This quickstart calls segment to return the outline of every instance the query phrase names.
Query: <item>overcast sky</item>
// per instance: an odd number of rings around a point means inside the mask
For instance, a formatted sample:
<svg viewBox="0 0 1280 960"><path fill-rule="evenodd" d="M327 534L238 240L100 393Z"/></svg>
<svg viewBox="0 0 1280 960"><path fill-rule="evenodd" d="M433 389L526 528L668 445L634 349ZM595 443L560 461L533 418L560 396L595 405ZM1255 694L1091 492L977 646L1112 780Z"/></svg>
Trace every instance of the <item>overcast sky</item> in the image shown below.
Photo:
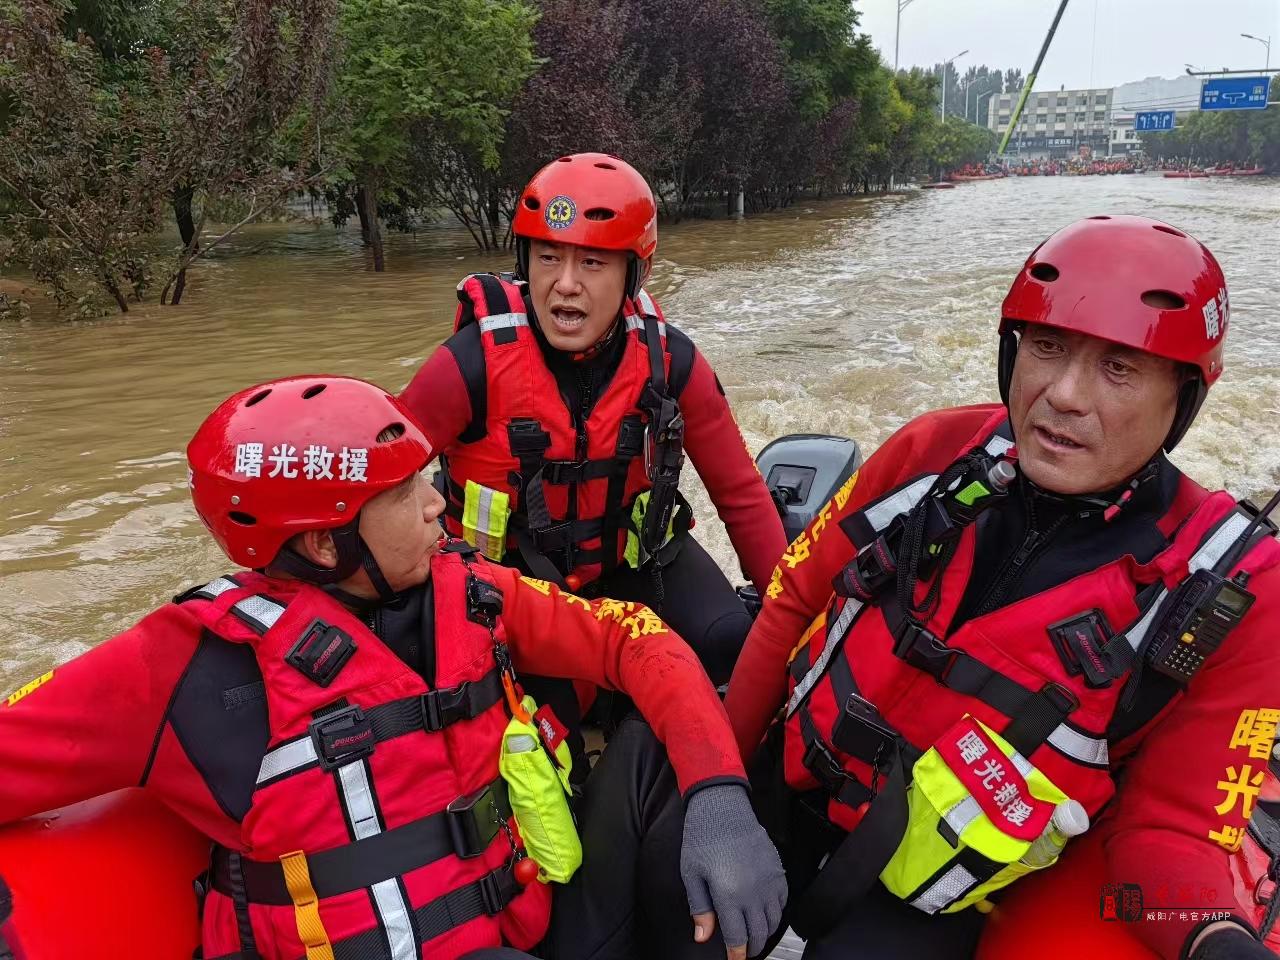
<svg viewBox="0 0 1280 960"><path fill-rule="evenodd" d="M1171 77L1184 72L1187 61L1203 69L1252 69L1264 66L1266 51L1261 43L1239 37L1242 32L1273 39L1272 67L1280 65L1280 0L1070 0L1037 82L1037 89L1111 87L1152 76ZM967 66L985 64L993 68L1019 67L1029 73L1060 0L914 0L901 14L900 66L931 65L968 48L969 53L955 63L962 74ZM868 32L888 64L893 65L896 0L855 0L863 31Z"/></svg>

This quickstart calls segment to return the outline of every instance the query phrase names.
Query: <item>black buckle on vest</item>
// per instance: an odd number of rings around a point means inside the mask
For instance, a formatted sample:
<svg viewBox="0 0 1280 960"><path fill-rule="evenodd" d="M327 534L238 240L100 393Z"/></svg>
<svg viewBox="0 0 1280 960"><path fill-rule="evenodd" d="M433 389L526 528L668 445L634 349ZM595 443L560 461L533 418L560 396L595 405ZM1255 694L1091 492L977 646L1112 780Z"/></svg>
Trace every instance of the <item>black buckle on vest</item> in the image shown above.
<svg viewBox="0 0 1280 960"><path fill-rule="evenodd" d="M517 419L510 422L507 429L509 444L512 454L518 459L540 455L549 448L551 441L550 435L542 429L539 421L531 419Z"/></svg>
<svg viewBox="0 0 1280 960"><path fill-rule="evenodd" d="M1064 717L1069 715L1079 708L1080 704L1078 699L1070 690L1059 684L1050 681L1039 691L1040 695L1046 698L1054 708L1061 712Z"/></svg>
<svg viewBox="0 0 1280 960"><path fill-rule="evenodd" d="M451 802L446 809L454 851L460 858L469 859L483 854L509 815L509 803L495 791L493 784L489 784L480 790Z"/></svg>
<svg viewBox="0 0 1280 960"><path fill-rule="evenodd" d="M583 482L590 460L585 459L576 461L560 460L544 461L542 468L542 474L543 482L555 485L564 485Z"/></svg>
<svg viewBox="0 0 1280 960"><path fill-rule="evenodd" d="M510 870L504 866L490 872L477 881L485 911L490 916L495 916L503 911L511 902L515 884Z"/></svg>
<svg viewBox="0 0 1280 960"><path fill-rule="evenodd" d="M530 531L533 540L539 552L544 553L550 553L557 550L567 550L574 545L575 541L574 521L564 521L548 526Z"/></svg>
<svg viewBox="0 0 1280 960"><path fill-rule="evenodd" d="M487 627L494 627L503 608L503 595L497 587L473 575L469 575L466 583L468 611L468 619Z"/></svg>
<svg viewBox="0 0 1280 960"><path fill-rule="evenodd" d="M945 645L937 636L905 617L895 632L894 655L914 667L930 674L940 683L944 683L960 652Z"/></svg>
<svg viewBox="0 0 1280 960"><path fill-rule="evenodd" d="M344 631L315 618L285 655L284 661L321 687L329 686L357 649L357 645L351 636Z"/></svg>
<svg viewBox="0 0 1280 960"><path fill-rule="evenodd" d="M832 742L841 751L875 767L884 755L884 751L898 739L898 735L887 723L874 705L854 692L849 697L832 730Z"/></svg>
<svg viewBox="0 0 1280 960"><path fill-rule="evenodd" d="M640 455L643 450L645 437L645 422L638 417L630 416L624 418L621 423L615 453L615 458L628 460Z"/></svg>
<svg viewBox="0 0 1280 960"><path fill-rule="evenodd" d="M321 768L327 771L373 754L376 741L372 724L359 706L351 706L313 720L309 729Z"/></svg>
<svg viewBox="0 0 1280 960"><path fill-rule="evenodd" d="M471 681L464 681L456 687L449 689L432 691L420 697L423 717L423 726L429 732L439 732L451 724L468 716Z"/></svg>
<svg viewBox="0 0 1280 960"><path fill-rule="evenodd" d="M833 798L851 808L855 809L872 797L873 792L856 778L845 771L820 738L815 738L807 747L802 761L804 765L827 793Z"/></svg>

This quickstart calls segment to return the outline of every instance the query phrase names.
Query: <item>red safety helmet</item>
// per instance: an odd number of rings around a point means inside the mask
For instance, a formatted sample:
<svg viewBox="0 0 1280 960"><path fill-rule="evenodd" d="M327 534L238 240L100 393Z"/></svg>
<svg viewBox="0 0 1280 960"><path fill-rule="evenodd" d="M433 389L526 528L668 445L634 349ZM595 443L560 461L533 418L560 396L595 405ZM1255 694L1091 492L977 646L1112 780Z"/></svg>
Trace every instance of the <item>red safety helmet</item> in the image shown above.
<svg viewBox="0 0 1280 960"><path fill-rule="evenodd" d="M634 254L627 286L629 296L638 291L642 263L652 257L657 248L657 209L653 193L643 176L630 165L616 157L601 153L581 153L561 157L541 169L528 183L518 201L511 231L517 238L517 268L520 276L528 276L528 241L534 239L607 250L624 250Z"/></svg>
<svg viewBox="0 0 1280 960"><path fill-rule="evenodd" d="M1200 242L1168 224L1139 216L1096 216L1076 222L1049 237L1031 253L1003 302L999 375L1001 396L1007 402L1017 348L1015 329L1027 322L1083 333L1177 361L1199 371L1183 387L1172 429L1163 447L1170 451L1193 421L1207 391L1223 372L1223 346L1230 313L1225 277L1213 254Z"/></svg>
<svg viewBox="0 0 1280 960"><path fill-rule="evenodd" d="M322 570L299 558L305 567L289 564L290 572L316 582L335 582L352 574L364 556L357 529L358 513L369 500L420 471L431 458L430 444L404 405L380 388L358 379L336 376L300 376L271 381L236 393L221 404L201 425L187 447L191 492L197 513L232 563L258 569L274 561L289 538L304 530L342 528L350 532L337 571ZM388 432L395 436L380 443L378 436Z"/></svg>

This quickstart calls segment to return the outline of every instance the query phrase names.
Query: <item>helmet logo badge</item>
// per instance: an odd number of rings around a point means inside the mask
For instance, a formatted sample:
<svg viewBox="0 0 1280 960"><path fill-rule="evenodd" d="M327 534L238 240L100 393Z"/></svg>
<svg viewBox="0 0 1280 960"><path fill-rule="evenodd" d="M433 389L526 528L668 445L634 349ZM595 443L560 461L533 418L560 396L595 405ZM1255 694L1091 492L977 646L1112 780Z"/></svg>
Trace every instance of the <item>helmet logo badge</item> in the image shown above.
<svg viewBox="0 0 1280 960"><path fill-rule="evenodd" d="M559 195L550 200L546 206L544 216L545 221L552 230L561 230L570 226L576 218L577 212L576 205L572 199L567 196Z"/></svg>

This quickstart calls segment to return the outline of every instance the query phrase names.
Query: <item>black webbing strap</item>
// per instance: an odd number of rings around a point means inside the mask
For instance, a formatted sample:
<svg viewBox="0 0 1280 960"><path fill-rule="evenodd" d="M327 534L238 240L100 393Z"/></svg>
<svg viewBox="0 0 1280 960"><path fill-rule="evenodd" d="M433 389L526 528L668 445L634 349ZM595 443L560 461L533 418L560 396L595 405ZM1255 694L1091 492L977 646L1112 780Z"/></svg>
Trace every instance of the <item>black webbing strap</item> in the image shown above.
<svg viewBox="0 0 1280 960"><path fill-rule="evenodd" d="M240 852L228 851L227 876L227 887L223 890L232 900L236 921L241 954L256 955L256 944L249 909L249 903L243 869L244 860Z"/></svg>
<svg viewBox="0 0 1280 960"><path fill-rule="evenodd" d="M979 700L1010 718L1010 725L1000 734L1024 756L1029 756L1078 705L1074 697L1063 687L1050 683L1036 692L988 666L966 652L946 645L942 640L907 616L893 593L886 590L880 601L886 623L895 639L893 654L910 665L927 673L948 689Z"/></svg>
<svg viewBox="0 0 1280 960"><path fill-rule="evenodd" d="M448 809L387 831L307 856L308 870L317 898L324 899L367 887L391 878L398 877L452 854L467 858L482 854L497 834L499 820L505 821L512 815L505 782L500 777L487 787L478 800L456 811ZM286 907L293 904L280 861L254 861L221 846L215 846L210 873L211 887L235 899L238 880L245 903Z"/></svg>
<svg viewBox="0 0 1280 960"><path fill-rule="evenodd" d="M551 443L550 435L543 430L539 422L533 419L513 419L508 425L508 438L510 451L520 464L519 511L526 517L530 528L536 530L549 525L551 520L542 488L541 472L543 465L543 455Z"/></svg>
<svg viewBox="0 0 1280 960"><path fill-rule="evenodd" d="M858 826L841 841L807 889L791 900L797 906L791 919L793 928L805 939L820 937L832 929L847 912L849 905L866 894L870 890L893 855L906 831L908 820L905 762L901 750L894 749L882 770L877 792Z"/></svg>
<svg viewBox="0 0 1280 960"><path fill-rule="evenodd" d="M544 460L542 466L542 483L565 485L573 483L582 483L610 477L613 473L614 459L606 459L577 461L559 460Z"/></svg>
<svg viewBox="0 0 1280 960"><path fill-rule="evenodd" d="M414 926L423 945L454 928L482 916L497 916L522 890L508 867L500 867L474 882L435 899L414 910ZM384 960L388 957L386 939L381 929L375 928L332 944L335 960Z"/></svg>
<svg viewBox="0 0 1280 960"><path fill-rule="evenodd" d="M830 796L854 810L873 797L870 789L845 771L818 732L807 707L802 706L798 712L802 739L805 746L805 751L802 761L807 770Z"/></svg>
<svg viewBox="0 0 1280 960"><path fill-rule="evenodd" d="M307 734L276 746L272 753L300 740L312 739L316 759L280 770L278 775L260 781L258 786L319 766L329 770L372 754L377 744L415 732L436 733L459 721L474 719L500 702L505 695L500 667L495 666L477 681L466 681L454 687L402 698L366 710L357 706L340 707L315 718L310 725Z"/></svg>
<svg viewBox="0 0 1280 960"><path fill-rule="evenodd" d="M603 574L610 574L618 566L618 536L621 524L630 517L623 518L626 483L632 461L642 455L644 442L644 420L638 414L631 414L623 418L620 425L606 493L601 540Z"/></svg>

